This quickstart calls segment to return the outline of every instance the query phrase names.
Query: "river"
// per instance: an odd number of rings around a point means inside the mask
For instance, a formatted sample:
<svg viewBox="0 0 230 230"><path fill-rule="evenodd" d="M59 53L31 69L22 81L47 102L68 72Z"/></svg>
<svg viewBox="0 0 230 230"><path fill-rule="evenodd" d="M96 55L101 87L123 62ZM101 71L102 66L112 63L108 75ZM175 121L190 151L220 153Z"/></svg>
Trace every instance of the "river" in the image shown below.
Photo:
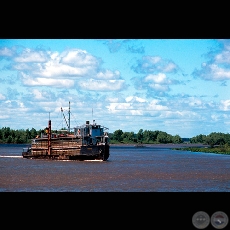
<svg viewBox="0 0 230 230"><path fill-rule="evenodd" d="M172 150L170 145L154 145L142 148L137 148L133 146L110 146L110 158L106 161L67 161L35 160L22 158L21 153L23 148L28 145L14 144L0 144L0 191L3 192L230 192L230 155L226 155L207 153L176 150Z"/></svg>

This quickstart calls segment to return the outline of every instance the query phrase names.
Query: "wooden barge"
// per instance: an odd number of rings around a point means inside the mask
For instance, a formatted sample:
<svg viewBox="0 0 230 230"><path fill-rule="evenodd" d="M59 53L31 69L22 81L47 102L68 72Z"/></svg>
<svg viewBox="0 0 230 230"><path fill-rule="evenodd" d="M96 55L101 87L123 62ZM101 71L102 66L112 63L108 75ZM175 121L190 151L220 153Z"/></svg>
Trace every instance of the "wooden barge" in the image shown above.
<svg viewBox="0 0 230 230"><path fill-rule="evenodd" d="M100 160L105 161L109 158L110 154L110 149L108 133L106 131L106 127L96 124L94 119L92 125L88 120L84 125L75 127L73 133L67 132L63 132L63 129L61 133L57 132L52 132L51 125L51 119L48 122L48 128L46 128L46 133L31 140L31 145L27 148L23 148L22 154L23 158L34 159L42 159L65 160Z"/></svg>

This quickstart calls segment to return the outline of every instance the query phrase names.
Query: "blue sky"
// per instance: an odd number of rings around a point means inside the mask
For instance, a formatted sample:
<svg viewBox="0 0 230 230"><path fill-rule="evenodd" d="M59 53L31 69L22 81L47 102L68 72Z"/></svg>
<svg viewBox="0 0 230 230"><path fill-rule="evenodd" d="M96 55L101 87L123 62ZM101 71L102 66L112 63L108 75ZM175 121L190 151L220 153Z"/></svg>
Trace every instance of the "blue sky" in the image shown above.
<svg viewBox="0 0 230 230"><path fill-rule="evenodd" d="M64 109L64 114L68 119L68 109L70 100L71 118L71 127L84 124L85 122L94 120L108 128L110 133L120 129L124 132L133 132L137 133L140 129L153 131L158 130L183 137L191 137L201 134L207 135L213 132L229 133L230 117L230 39L224 39L0 39L0 128L7 127L14 129L42 129L46 127L50 118L52 122L52 129L58 129L66 127L60 107Z"/></svg>

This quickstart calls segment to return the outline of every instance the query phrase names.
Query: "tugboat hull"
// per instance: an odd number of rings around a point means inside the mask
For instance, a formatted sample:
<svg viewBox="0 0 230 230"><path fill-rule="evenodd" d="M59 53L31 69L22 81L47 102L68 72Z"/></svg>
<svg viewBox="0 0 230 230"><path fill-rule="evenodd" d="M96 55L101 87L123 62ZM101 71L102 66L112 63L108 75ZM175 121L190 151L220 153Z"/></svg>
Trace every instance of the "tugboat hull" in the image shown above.
<svg viewBox="0 0 230 230"><path fill-rule="evenodd" d="M34 159L43 159L64 160L77 160L81 161L88 160L100 160L105 161L109 158L110 152L109 154L110 146L108 145L104 145L100 146L79 146L79 148L75 149L61 149L57 150L57 148L52 154L48 154L48 149L42 149L37 150L33 149L30 148L23 152L22 154L23 158Z"/></svg>

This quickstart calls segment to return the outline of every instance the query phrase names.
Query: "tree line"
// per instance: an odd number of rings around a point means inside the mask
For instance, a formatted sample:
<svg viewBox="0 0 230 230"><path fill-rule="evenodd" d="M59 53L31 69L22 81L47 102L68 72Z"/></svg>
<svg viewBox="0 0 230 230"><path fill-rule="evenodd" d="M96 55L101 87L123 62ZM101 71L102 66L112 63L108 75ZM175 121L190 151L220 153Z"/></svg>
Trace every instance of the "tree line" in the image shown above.
<svg viewBox="0 0 230 230"><path fill-rule="evenodd" d="M183 143L185 139L190 143L201 143L210 145L210 147L214 147L216 145L222 146L226 144L230 146L230 135L228 132L227 134L219 132L213 132L207 135L200 134L191 138L182 138L178 135L171 135L166 132L158 130L153 131L140 129L137 133L131 132L126 132L119 129L112 133L108 133L109 138L111 144L121 143L128 144L135 143L150 144L165 143L163 144L170 143ZM45 129L36 130L35 128L29 129L23 129L15 130L8 127L4 127L0 129L0 143L13 143L17 144L30 143L31 139L35 138L38 135L45 132Z"/></svg>
<svg viewBox="0 0 230 230"><path fill-rule="evenodd" d="M220 146L229 145L230 147L230 135L229 133L213 132L208 135L206 135L200 134L191 138L190 139L190 143L201 143L206 144L211 146L209 147L213 147L217 145Z"/></svg>
<svg viewBox="0 0 230 230"><path fill-rule="evenodd" d="M119 129L114 132L115 133L110 134L111 143L140 143L147 144L168 143L182 143L186 141L188 143L198 143L206 145L208 145L212 148L215 146L230 146L230 133L213 132L208 135L206 135L200 134L191 138L182 138L178 135L174 135L174 136L165 132L157 130L155 131L146 130L140 129L138 133L136 134L133 132L123 132L123 131Z"/></svg>
<svg viewBox="0 0 230 230"><path fill-rule="evenodd" d="M155 130L155 131L139 129L138 133L130 132L123 132L120 128L112 133L109 134L110 142L110 143L114 144L119 143L123 143L127 144L134 143L151 144L160 143L182 143L183 141L183 139L178 135L174 135L174 136L163 131Z"/></svg>
<svg viewBox="0 0 230 230"><path fill-rule="evenodd" d="M28 129L24 130L24 129L15 130L11 129L8 127L4 127L0 129L0 143L13 143L17 144L30 143L32 138L35 138L36 136L42 134L40 133L45 131L43 130L37 130L33 128L32 129Z"/></svg>

